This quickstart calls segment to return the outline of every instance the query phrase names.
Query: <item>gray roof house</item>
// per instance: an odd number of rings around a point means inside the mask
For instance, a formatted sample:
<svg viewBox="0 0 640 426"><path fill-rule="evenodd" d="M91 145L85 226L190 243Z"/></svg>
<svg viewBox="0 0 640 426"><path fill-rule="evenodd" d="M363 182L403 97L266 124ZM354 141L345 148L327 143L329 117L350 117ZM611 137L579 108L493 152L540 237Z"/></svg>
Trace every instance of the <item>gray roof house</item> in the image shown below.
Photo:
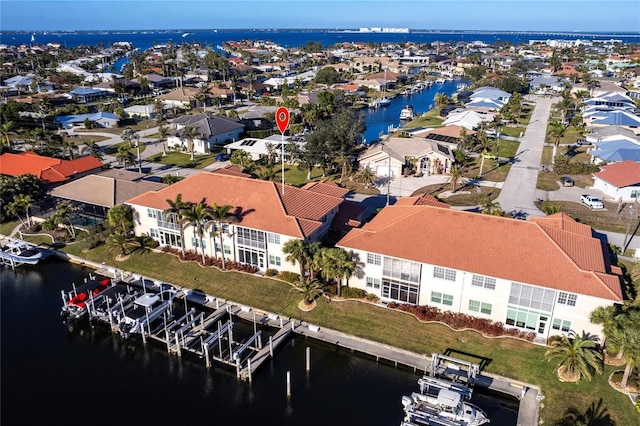
<svg viewBox="0 0 640 426"><path fill-rule="evenodd" d="M222 144L237 140L244 131L245 126L237 121L227 117L200 113L202 114L186 115L175 119L172 123L176 130L167 138L167 146L171 149L189 151L189 142L185 136L185 130L187 126L193 126L198 137L193 141L194 145L193 147L194 153L204 154L210 152L215 144Z"/></svg>

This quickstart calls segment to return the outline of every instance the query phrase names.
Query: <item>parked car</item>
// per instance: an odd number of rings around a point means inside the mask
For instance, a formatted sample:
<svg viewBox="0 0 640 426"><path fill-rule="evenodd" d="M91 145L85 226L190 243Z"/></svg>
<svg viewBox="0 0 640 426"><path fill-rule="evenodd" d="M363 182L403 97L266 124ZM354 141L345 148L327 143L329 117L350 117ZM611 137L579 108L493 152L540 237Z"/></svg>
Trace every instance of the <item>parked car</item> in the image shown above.
<svg viewBox="0 0 640 426"><path fill-rule="evenodd" d="M581 138L576 140L576 144L581 146L584 145L591 145L591 142L590 142L585 139Z"/></svg>
<svg viewBox="0 0 640 426"><path fill-rule="evenodd" d="M587 194L583 194L580 199L581 203L584 203L588 207L592 209L602 209L605 207L604 206L601 200L597 197L593 195Z"/></svg>
<svg viewBox="0 0 640 426"><path fill-rule="evenodd" d="M562 186L567 187L571 187L575 185L575 183L571 177L567 176L564 176L560 178L560 182Z"/></svg>
<svg viewBox="0 0 640 426"><path fill-rule="evenodd" d="M215 158L216 158L216 161L227 161L230 159L230 155L225 153L219 153L221 154L217 154Z"/></svg>
<svg viewBox="0 0 640 426"><path fill-rule="evenodd" d="M483 156L484 158L493 160L497 160L498 158L499 157L495 154L491 153L485 153Z"/></svg>

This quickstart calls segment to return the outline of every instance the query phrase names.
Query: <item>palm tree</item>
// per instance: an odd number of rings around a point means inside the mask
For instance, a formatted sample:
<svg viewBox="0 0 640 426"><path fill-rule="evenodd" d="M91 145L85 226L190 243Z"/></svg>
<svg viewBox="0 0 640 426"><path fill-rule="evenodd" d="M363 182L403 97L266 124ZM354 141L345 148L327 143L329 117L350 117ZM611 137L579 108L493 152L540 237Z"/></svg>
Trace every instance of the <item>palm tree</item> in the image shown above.
<svg viewBox="0 0 640 426"><path fill-rule="evenodd" d="M626 389L629 376L634 368L640 367L640 327L637 326L640 324L640 310L634 308L630 308L621 312L615 316L611 325L610 330L605 330L605 334L608 331L607 338L607 347L612 353L616 353L622 358L626 359L626 367L620 385L623 389Z"/></svg>
<svg viewBox="0 0 640 426"><path fill-rule="evenodd" d="M188 208L190 203L182 201L182 193L176 195L176 200L166 199L166 201L169 207L163 211L163 215L169 219L173 218L175 224L177 224L179 229L180 235L180 243L182 255L184 258L185 251L184 247L184 243L183 228L179 224L181 219L182 213L184 209ZM172 220L166 220L170 222Z"/></svg>
<svg viewBox="0 0 640 426"><path fill-rule="evenodd" d="M357 172L353 177L353 181L357 183L363 184L366 189L374 185L377 181L377 176L372 169L368 167L364 167L364 168Z"/></svg>
<svg viewBox="0 0 640 426"><path fill-rule="evenodd" d="M187 140L190 154L190 159L193 164L194 161L194 140L199 138L200 136L197 132L195 127L193 125L189 125L184 128L184 135Z"/></svg>
<svg viewBox="0 0 640 426"><path fill-rule="evenodd" d="M123 257L128 255L127 249L132 243L131 239L125 234L119 231L109 234L105 242L107 247L108 251L113 251L111 250L117 249L119 252L118 256Z"/></svg>
<svg viewBox="0 0 640 426"><path fill-rule="evenodd" d="M134 154L130 151L128 147L122 144L118 149L115 157L119 164L124 165L125 169L127 166L127 164L134 164L135 158Z"/></svg>
<svg viewBox="0 0 640 426"><path fill-rule="evenodd" d="M103 155L97 142L93 139L92 139L87 142L85 142L85 149L89 150L90 155L99 160L103 160ZM83 152L84 154L84 149Z"/></svg>
<svg viewBox="0 0 640 426"><path fill-rule="evenodd" d="M449 104L450 100L448 96L444 93L440 93L435 94L434 101L436 107L440 108L445 106Z"/></svg>
<svg viewBox="0 0 640 426"><path fill-rule="evenodd" d="M166 156L166 139L169 133L170 132L168 127L162 124L158 127L158 132L160 137L158 141L161 141L163 145L163 156Z"/></svg>
<svg viewBox="0 0 640 426"><path fill-rule="evenodd" d="M29 210L33 204L33 200L31 196L26 194L20 193L22 194L17 194L14 198L14 200L7 205L7 211L11 214L17 216L19 220L23 223L19 213L24 212L25 213L27 226L31 226L31 220L29 214Z"/></svg>
<svg viewBox="0 0 640 426"><path fill-rule="evenodd" d="M574 378L578 382L583 375L590 382L593 372L601 373L603 369L603 356L596 343L591 339L586 339L570 331L568 336L561 336L558 340L554 340L551 344L551 348L545 352L545 356L549 362L555 359L560 359L557 366L559 375L563 375Z"/></svg>
<svg viewBox="0 0 640 426"><path fill-rule="evenodd" d="M13 121L5 121L0 127L0 131L2 136L1 145L7 147L10 152L12 149L12 145L10 137L13 133L14 125Z"/></svg>
<svg viewBox="0 0 640 426"><path fill-rule="evenodd" d="M356 262L353 257L352 253L340 248L330 248L330 255L328 259L332 264L331 269L335 272L334 276L337 280L337 296L341 297L341 291L342 279L346 280L346 284L348 287L348 279L352 276L356 269Z"/></svg>
<svg viewBox="0 0 640 426"><path fill-rule="evenodd" d="M231 164L235 165L239 168L241 172L247 171L251 171L254 167L254 163L252 159L250 154L246 151L241 149L233 152L229 160Z"/></svg>
<svg viewBox="0 0 640 426"><path fill-rule="evenodd" d="M121 227L124 234L127 236L133 225L133 216L131 208L128 205L122 204L114 206L110 209L107 214L107 218L109 225L115 228L117 227Z"/></svg>
<svg viewBox="0 0 640 426"><path fill-rule="evenodd" d="M317 280L309 278L305 278L300 281L298 286L303 294L304 305L311 305L316 297L320 296L323 293L322 286Z"/></svg>
<svg viewBox="0 0 640 426"><path fill-rule="evenodd" d="M186 225L192 225L194 234L198 237L201 250L203 266L205 264L205 254L203 240L205 232L205 225L209 219L213 218L215 214L214 210L208 207L204 199L200 202L191 204L188 208L183 209L180 223Z"/></svg>
<svg viewBox="0 0 640 426"><path fill-rule="evenodd" d="M548 136L552 138L554 142L554 147L553 152L552 159L553 163L557 154L557 149L559 145L561 139L564 135L567 128L565 125L560 122L556 121L551 121L548 125L549 128L548 132Z"/></svg>
<svg viewBox="0 0 640 426"><path fill-rule="evenodd" d="M300 270L300 280L305 280L305 275L307 256L307 244L303 240L297 239L291 239L283 244L282 248L282 252L287 255L284 260L294 264L298 262Z"/></svg>
<svg viewBox="0 0 640 426"><path fill-rule="evenodd" d="M219 206L214 202L211 207L211 216L215 223L217 230L218 235L220 239L220 245L222 265L222 269L225 269L224 243L223 236L223 223L229 223L235 221L235 216L230 213L231 209L234 207L230 205L223 205Z"/></svg>
<svg viewBox="0 0 640 426"><path fill-rule="evenodd" d="M452 188L453 192L456 192L456 187L458 182L463 176L462 172L462 168L457 164L453 164L449 171L450 176L449 180L452 184Z"/></svg>

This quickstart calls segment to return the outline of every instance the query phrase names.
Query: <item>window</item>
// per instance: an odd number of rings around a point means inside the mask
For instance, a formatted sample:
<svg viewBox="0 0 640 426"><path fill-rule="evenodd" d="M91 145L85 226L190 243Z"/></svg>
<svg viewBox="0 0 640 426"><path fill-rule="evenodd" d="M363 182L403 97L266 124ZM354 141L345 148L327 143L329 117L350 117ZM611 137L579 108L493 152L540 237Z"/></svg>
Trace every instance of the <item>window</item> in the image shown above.
<svg viewBox="0 0 640 426"><path fill-rule="evenodd" d="M279 256L269 255L269 263L270 265L281 266L281 259Z"/></svg>
<svg viewBox="0 0 640 426"><path fill-rule="evenodd" d="M276 244L280 244L280 235L278 234L268 233L267 235L268 243Z"/></svg>
<svg viewBox="0 0 640 426"><path fill-rule="evenodd" d="M148 217L156 219L159 217L158 212L158 211L154 209L148 208L147 211Z"/></svg>
<svg viewBox="0 0 640 426"><path fill-rule="evenodd" d="M575 306L576 304L577 299L577 295L575 294L563 292L559 292L558 295L558 303L570 306Z"/></svg>
<svg viewBox="0 0 640 426"><path fill-rule="evenodd" d="M640 198L640 190L632 190L631 193L630 198Z"/></svg>
<svg viewBox="0 0 640 426"><path fill-rule="evenodd" d="M381 255L369 253L367 255L367 264L376 265L381 265Z"/></svg>
<svg viewBox="0 0 640 426"><path fill-rule="evenodd" d="M451 306L453 305L453 296L451 295L445 294L438 292L431 292L431 301L435 303Z"/></svg>
<svg viewBox="0 0 640 426"><path fill-rule="evenodd" d="M418 300L419 286L414 284L406 283L387 278L382 278L382 297L394 300L402 303L417 304Z"/></svg>
<svg viewBox="0 0 640 426"><path fill-rule="evenodd" d="M200 246L200 239L196 237L192 237L191 243L192 241L192 246L196 249L198 249ZM205 249L206 249L206 240L204 239L202 239L202 248Z"/></svg>
<svg viewBox="0 0 640 426"><path fill-rule="evenodd" d="M495 289L496 285L496 279L491 277L488 277L480 275L476 275L474 274L472 278L472 286L482 287L484 288L491 289Z"/></svg>
<svg viewBox="0 0 640 426"><path fill-rule="evenodd" d="M472 311L490 315L492 311L492 306L491 304L473 300L469 300L469 310Z"/></svg>
<svg viewBox="0 0 640 426"><path fill-rule="evenodd" d="M529 330L536 331L540 325L540 321L546 321L547 317L539 312L537 311L508 305L507 316L505 324L510 325Z"/></svg>
<svg viewBox="0 0 640 426"><path fill-rule="evenodd" d="M509 300L509 303L528 308L539 309L546 312L551 312L556 295L554 290L540 288L522 284L515 283L511 283L511 288Z"/></svg>
<svg viewBox="0 0 640 426"><path fill-rule="evenodd" d="M384 257L383 262L383 276L409 282L416 283L420 283L421 266L419 263L398 259L388 257Z"/></svg>
<svg viewBox="0 0 640 426"><path fill-rule="evenodd" d="M239 245L262 249L266 248L265 238L265 232L247 228L237 227L237 241Z"/></svg>
<svg viewBox="0 0 640 426"><path fill-rule="evenodd" d="M569 332L571 328L571 322L569 321L563 320L556 318L554 318L552 325L552 329L559 331L565 332Z"/></svg>
<svg viewBox="0 0 640 426"><path fill-rule="evenodd" d="M456 271L451 269L439 267L435 266L437 267L434 267L434 271L433 275L434 277L451 281L455 281L456 277Z"/></svg>
<svg viewBox="0 0 640 426"><path fill-rule="evenodd" d="M381 281L379 278L367 277L366 280L366 287L376 289L380 289Z"/></svg>
<svg viewBox="0 0 640 426"><path fill-rule="evenodd" d="M158 230L153 228L150 228L149 231L149 236L152 238L157 239L159 237Z"/></svg>

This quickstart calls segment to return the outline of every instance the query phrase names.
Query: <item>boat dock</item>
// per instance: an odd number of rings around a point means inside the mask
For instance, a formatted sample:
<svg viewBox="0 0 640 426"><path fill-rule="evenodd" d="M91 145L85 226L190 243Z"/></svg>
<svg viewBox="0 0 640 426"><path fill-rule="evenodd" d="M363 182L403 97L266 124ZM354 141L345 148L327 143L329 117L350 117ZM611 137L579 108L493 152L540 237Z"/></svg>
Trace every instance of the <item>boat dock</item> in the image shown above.
<svg viewBox="0 0 640 426"><path fill-rule="evenodd" d="M471 363L456 366L454 360L442 355L430 354L420 354L361 338L306 322L263 311L226 300L210 297L205 305L212 313L204 315L189 311L179 318L164 319L161 326L146 331L142 336L164 343L168 351L179 356L184 352L189 352L205 359L208 368L213 360L235 367L239 379L251 381L254 373L268 360L274 356L275 350L285 342L291 333L331 344L372 358L379 361L425 374L443 374L442 367L452 374L456 373L464 380L471 380L475 386L482 387L520 399L517 426L533 426L538 424L540 403L544 397L539 387L514 380L482 372L478 365ZM233 337L233 320L234 316L254 323L254 335L242 342L234 342ZM131 274L114 268L101 265L96 273L128 280ZM277 329L275 334L270 337L267 345L263 345L261 331L257 329L258 324ZM188 290L180 289L182 298Z"/></svg>

